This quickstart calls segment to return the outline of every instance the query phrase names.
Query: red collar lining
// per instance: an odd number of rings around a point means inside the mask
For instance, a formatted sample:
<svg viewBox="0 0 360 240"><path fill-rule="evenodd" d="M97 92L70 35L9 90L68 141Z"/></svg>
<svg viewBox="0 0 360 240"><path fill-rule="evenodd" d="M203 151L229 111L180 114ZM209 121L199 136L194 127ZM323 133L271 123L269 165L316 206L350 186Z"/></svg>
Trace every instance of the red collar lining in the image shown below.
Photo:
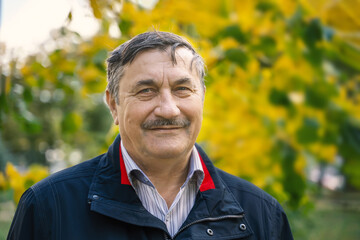
<svg viewBox="0 0 360 240"><path fill-rule="evenodd" d="M200 187L200 191L202 192L211 189L215 189L215 185L211 176L200 154L199 154L205 177ZM125 165L122 154L121 150L121 146L119 146L120 165L121 179L121 184L127 185L131 185L126 170Z"/></svg>
<svg viewBox="0 0 360 240"><path fill-rule="evenodd" d="M215 189L215 185L211 176L202 158L200 154L199 155L203 169L204 173L205 176L203 181L200 187L200 190L201 192L212 189Z"/></svg>
<svg viewBox="0 0 360 240"><path fill-rule="evenodd" d="M121 146L119 146L120 165L121 177L121 184L130 185L131 185L131 184L128 177L126 170L125 165L122 154L121 150Z"/></svg>

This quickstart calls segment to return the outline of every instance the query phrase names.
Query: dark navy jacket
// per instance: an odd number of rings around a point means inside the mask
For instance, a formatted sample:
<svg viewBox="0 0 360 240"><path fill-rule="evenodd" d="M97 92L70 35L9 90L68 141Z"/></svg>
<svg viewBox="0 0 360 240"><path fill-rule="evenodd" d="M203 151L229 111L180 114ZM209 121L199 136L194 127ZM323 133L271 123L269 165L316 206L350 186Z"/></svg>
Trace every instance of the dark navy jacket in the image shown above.
<svg viewBox="0 0 360 240"><path fill-rule="evenodd" d="M136 240L143 239L170 239L166 226L163 222L149 213L142 205L127 177L120 150L120 139L119 135L106 153L93 159L59 172L41 181L30 188L24 193L19 204L7 238L24 240L29 239L43 240L58 239L70 240L74 239L79 240L83 239L87 240L128 239ZM195 204L183 225L173 239L260 239L293 239L286 216L278 202L272 197L257 187L246 181L215 168L201 148L197 145L205 173L205 178L196 197Z"/></svg>

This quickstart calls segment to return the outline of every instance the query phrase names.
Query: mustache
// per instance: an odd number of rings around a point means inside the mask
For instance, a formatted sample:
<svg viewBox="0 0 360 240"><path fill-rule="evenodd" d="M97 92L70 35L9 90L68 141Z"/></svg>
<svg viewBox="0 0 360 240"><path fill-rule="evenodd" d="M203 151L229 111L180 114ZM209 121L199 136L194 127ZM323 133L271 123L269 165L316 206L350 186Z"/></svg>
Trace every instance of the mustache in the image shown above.
<svg viewBox="0 0 360 240"><path fill-rule="evenodd" d="M191 122L190 121L186 119L181 119L175 118L173 119L159 118L154 120L149 120L141 124L141 127L144 129L152 129L163 126L186 127L188 127L189 126Z"/></svg>

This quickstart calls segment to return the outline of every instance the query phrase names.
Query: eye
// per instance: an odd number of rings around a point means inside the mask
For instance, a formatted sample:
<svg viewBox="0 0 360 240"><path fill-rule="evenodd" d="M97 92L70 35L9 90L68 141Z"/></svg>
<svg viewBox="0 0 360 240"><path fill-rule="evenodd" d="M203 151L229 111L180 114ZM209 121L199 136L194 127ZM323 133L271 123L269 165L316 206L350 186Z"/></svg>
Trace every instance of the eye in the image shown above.
<svg viewBox="0 0 360 240"><path fill-rule="evenodd" d="M191 89L187 87L181 86L179 87L177 87L176 90L179 91L191 91Z"/></svg>
<svg viewBox="0 0 360 240"><path fill-rule="evenodd" d="M155 88L147 87L149 88L144 88L137 91L136 93L136 97L141 100L149 100L153 98L157 93L157 89Z"/></svg>
<svg viewBox="0 0 360 240"><path fill-rule="evenodd" d="M182 98L190 96L193 91L191 88L184 86L179 86L174 89L174 94L177 95L177 96Z"/></svg>
<svg viewBox="0 0 360 240"><path fill-rule="evenodd" d="M142 89L136 93L140 94L147 94L155 92L155 89L151 88L144 88L146 89Z"/></svg>

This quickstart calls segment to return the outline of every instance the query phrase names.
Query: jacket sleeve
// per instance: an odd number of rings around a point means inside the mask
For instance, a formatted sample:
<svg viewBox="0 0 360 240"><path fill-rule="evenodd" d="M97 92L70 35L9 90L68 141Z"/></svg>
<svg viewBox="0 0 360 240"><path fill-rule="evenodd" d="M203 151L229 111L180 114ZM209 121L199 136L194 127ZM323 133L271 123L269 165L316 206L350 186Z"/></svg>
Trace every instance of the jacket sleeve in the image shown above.
<svg viewBox="0 0 360 240"><path fill-rule="evenodd" d="M30 188L23 194L21 198L11 225L8 235L7 240L28 240L39 239L39 240L43 239L42 234L43 229L42 224L40 217L40 212L39 206L37 203L36 198L32 189Z"/></svg>
<svg viewBox="0 0 360 240"><path fill-rule="evenodd" d="M293 236L291 230L290 225L288 221L287 217L284 211L280 205L281 204L278 204L277 219L277 223L276 225L278 226L277 237L274 239L283 240L293 240ZM276 226L273 227L276 228Z"/></svg>

